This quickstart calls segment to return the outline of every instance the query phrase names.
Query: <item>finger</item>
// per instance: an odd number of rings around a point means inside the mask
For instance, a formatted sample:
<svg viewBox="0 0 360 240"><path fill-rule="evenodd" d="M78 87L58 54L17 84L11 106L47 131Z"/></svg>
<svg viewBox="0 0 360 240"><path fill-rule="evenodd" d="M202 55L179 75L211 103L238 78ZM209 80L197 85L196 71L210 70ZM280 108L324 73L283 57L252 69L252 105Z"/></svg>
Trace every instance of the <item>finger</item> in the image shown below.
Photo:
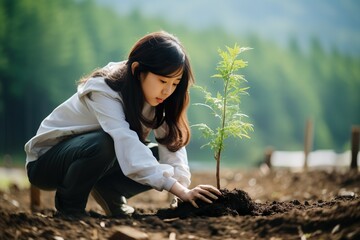
<svg viewBox="0 0 360 240"><path fill-rule="evenodd" d="M213 193L217 195L222 195L222 194L219 189L215 188L214 186L208 185L200 185L200 188L208 191Z"/></svg>
<svg viewBox="0 0 360 240"><path fill-rule="evenodd" d="M198 198L199 199L210 204L212 203L212 201L204 196L203 195L199 195Z"/></svg>
<svg viewBox="0 0 360 240"><path fill-rule="evenodd" d="M212 203L212 201L211 197L207 196L207 194L211 194L208 191L200 189L197 189L197 191L194 195L195 200L196 199L200 199L200 200L205 202L208 203ZM217 198L216 196L213 197Z"/></svg>
<svg viewBox="0 0 360 240"><path fill-rule="evenodd" d="M218 198L219 197L214 194L208 189L204 188L200 188L199 191L199 193L213 199L217 200Z"/></svg>
<svg viewBox="0 0 360 240"><path fill-rule="evenodd" d="M200 194L205 195L210 198L215 199L215 200L219 198L218 197L207 190L204 190L200 192Z"/></svg>
<svg viewBox="0 0 360 240"><path fill-rule="evenodd" d="M190 200L190 202L195 208L199 208L199 207L194 200Z"/></svg>

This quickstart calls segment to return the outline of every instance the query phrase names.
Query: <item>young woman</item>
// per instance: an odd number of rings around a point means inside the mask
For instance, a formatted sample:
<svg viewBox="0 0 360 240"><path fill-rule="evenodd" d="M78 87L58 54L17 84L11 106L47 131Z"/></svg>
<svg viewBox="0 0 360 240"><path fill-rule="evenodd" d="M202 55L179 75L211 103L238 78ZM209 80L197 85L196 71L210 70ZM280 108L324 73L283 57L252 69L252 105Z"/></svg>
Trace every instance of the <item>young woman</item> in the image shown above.
<svg viewBox="0 0 360 240"><path fill-rule="evenodd" d="M59 214L75 216L86 216L85 208L90 192L108 216L121 216L133 214L134 209L126 204L126 199L152 188L159 190L167 190L183 201L189 201L196 207L195 199L211 203L221 192L211 185L199 185L189 190L190 174L185 146L189 142L190 134L186 113L189 102L189 88L193 81L193 76L188 57L178 39L166 32L154 32L143 37L135 43L126 61L109 64L80 80L77 93L60 105L48 116L43 120L35 136L26 143L25 148L27 154L26 165L29 182L43 190L56 190L55 206ZM147 146L147 137L152 129L159 146L151 147Z"/></svg>

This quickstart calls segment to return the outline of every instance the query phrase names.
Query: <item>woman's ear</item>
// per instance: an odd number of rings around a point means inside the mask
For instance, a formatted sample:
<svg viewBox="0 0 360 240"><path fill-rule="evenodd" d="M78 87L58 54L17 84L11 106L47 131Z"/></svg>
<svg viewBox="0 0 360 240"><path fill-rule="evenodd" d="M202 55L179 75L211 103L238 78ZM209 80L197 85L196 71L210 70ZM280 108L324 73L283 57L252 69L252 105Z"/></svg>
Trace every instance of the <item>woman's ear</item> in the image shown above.
<svg viewBox="0 0 360 240"><path fill-rule="evenodd" d="M139 63L137 62L133 62L131 65L132 74L134 75L135 70L139 65Z"/></svg>

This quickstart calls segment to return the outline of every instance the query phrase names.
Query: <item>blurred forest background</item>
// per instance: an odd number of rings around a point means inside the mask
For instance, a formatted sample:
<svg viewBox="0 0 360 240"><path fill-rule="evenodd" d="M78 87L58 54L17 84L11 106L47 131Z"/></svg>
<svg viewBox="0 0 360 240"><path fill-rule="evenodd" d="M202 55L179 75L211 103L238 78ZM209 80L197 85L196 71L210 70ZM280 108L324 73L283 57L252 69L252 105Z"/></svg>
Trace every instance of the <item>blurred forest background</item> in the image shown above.
<svg viewBox="0 0 360 240"><path fill-rule="evenodd" d="M191 59L198 85L207 86L208 90L217 91L218 84L210 76L214 74L216 65L219 60L217 49L236 44L254 49L241 55L250 65L241 73L247 78L250 96L243 96L241 108L253 124L255 130L251 135L251 139L238 141L228 140L223 158L224 164L233 164L246 167L254 164L262 159L264 149L269 146L279 150L302 150L306 118L314 121L314 149L332 149L343 152L349 148L351 126L360 123L360 21L359 17L360 5L359 1L309 1L250 0L236 1L167 1L63 0L59 1L39 0L0 0L0 158L10 158L24 162L23 146L35 133L42 119L76 91L76 80L94 69L105 65L110 61L119 61L125 59L133 43L140 37L152 31L165 30L174 34L182 41ZM207 161L208 165L215 164L210 149L199 149L206 142L194 128L193 135L188 151L191 164ZM191 105L189 111L190 124L204 122L211 124L213 117L201 107ZM191 90L191 103L204 102L202 94L196 90Z"/></svg>

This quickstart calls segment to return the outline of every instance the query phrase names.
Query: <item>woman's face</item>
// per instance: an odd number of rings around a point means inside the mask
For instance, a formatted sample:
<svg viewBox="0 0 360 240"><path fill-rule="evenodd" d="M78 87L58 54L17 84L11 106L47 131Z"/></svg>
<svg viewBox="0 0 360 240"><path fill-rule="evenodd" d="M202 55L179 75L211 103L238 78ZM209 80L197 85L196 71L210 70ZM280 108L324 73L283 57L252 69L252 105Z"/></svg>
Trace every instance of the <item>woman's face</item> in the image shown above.
<svg viewBox="0 0 360 240"><path fill-rule="evenodd" d="M182 75L182 71L178 71L180 72L172 77L164 77L150 72L146 73L141 73L140 76L142 90L146 101L148 103L152 106L156 106L166 100L175 90L177 86L180 82Z"/></svg>

